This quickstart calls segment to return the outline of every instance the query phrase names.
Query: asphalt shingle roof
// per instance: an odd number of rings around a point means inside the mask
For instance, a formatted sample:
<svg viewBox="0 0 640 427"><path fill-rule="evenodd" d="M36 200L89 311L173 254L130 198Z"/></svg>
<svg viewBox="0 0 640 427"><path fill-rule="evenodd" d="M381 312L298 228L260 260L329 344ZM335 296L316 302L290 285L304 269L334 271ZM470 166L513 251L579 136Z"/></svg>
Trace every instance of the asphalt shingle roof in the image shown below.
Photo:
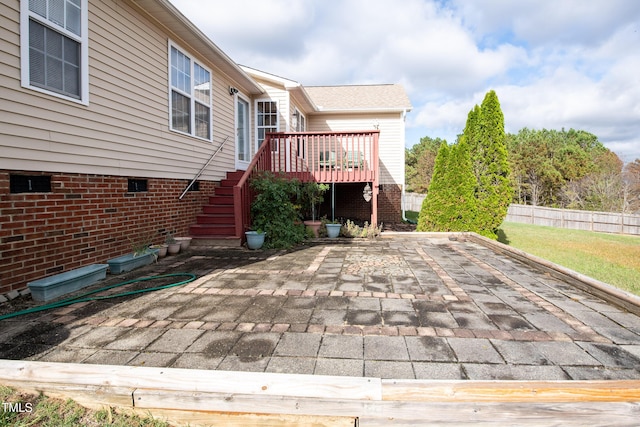
<svg viewBox="0 0 640 427"><path fill-rule="evenodd" d="M402 85L396 84L380 84L376 85L355 85L333 86L303 86L313 102L321 110L368 110L405 109L410 110L412 106L408 97Z"/></svg>

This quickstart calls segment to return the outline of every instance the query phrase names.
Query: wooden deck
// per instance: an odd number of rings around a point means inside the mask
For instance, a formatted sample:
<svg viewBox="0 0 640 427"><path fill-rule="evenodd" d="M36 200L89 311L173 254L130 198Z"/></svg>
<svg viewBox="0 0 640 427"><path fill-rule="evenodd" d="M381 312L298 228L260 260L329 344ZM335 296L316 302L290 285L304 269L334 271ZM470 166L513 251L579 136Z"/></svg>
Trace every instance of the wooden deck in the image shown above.
<svg viewBox="0 0 640 427"><path fill-rule="evenodd" d="M339 133L275 133L269 135L271 162L271 171L278 172L285 172L299 178L304 181L313 180L321 183L368 182L375 182L379 165L378 158L378 133L370 131L356 131Z"/></svg>
<svg viewBox="0 0 640 427"><path fill-rule="evenodd" d="M372 213L370 223L377 224L377 203L379 172L379 130L367 131L269 133L260 147L247 170L234 189L234 217L242 219L236 222L236 236L242 237L250 224L250 206L253 196L249 183L251 178L262 171L280 172L304 182L313 181L321 183L370 183L372 188Z"/></svg>

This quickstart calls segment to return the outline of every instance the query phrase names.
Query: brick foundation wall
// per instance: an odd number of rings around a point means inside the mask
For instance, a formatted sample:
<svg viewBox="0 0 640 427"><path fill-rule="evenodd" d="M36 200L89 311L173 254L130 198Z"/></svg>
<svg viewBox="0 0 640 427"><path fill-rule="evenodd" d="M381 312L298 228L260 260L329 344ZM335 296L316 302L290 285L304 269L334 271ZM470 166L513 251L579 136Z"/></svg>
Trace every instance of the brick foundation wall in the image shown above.
<svg viewBox="0 0 640 427"><path fill-rule="evenodd" d="M336 184L336 192L335 217L360 221L361 222L370 221L371 217L371 202L366 202L363 197L364 183L352 183L347 184ZM400 185L380 185L380 190L378 196L378 222L387 223L397 223L402 221L402 207L401 203L402 195L402 190ZM331 219L331 189L325 195L325 199L319 210L319 216L325 215Z"/></svg>
<svg viewBox="0 0 640 427"><path fill-rule="evenodd" d="M380 185L380 191L378 197L378 221L389 224L394 223L398 223L402 221L402 188L400 185L390 184Z"/></svg>
<svg viewBox="0 0 640 427"><path fill-rule="evenodd" d="M130 239L135 242L154 234L153 243L163 243L166 232L171 232L175 235L187 235L189 228L216 187L214 182L200 181L200 191L188 192L182 200L177 199L189 183L185 180L149 178L147 192L128 192L127 177L73 174L21 172L0 170L0 294L24 288L29 281L95 263L105 263L109 259L132 251ZM10 193L10 173L25 175L51 175L51 193Z"/></svg>

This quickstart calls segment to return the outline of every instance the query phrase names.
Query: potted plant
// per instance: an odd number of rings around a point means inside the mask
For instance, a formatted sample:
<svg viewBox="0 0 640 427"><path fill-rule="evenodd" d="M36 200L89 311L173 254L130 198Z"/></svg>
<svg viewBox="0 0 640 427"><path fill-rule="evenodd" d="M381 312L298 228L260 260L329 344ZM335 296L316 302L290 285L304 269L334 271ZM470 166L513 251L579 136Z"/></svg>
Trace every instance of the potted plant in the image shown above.
<svg viewBox="0 0 640 427"><path fill-rule="evenodd" d="M256 250L261 248L263 246L266 233L261 230L256 230L254 231L247 231L245 232L247 243L247 247L252 250Z"/></svg>
<svg viewBox="0 0 640 427"><path fill-rule="evenodd" d="M330 238L335 238L339 236L342 225L340 222L336 221L331 221L333 222L328 222L325 224L327 231L327 237Z"/></svg>
<svg viewBox="0 0 640 427"><path fill-rule="evenodd" d="M180 252L181 246L180 242L179 242L173 237L172 233L167 233L166 237L165 242L168 246L167 252L171 255L174 255Z"/></svg>
<svg viewBox="0 0 640 427"><path fill-rule="evenodd" d="M190 245L192 238L190 237L175 237L174 239L180 244L182 252L183 251L185 251Z"/></svg>
<svg viewBox="0 0 640 427"><path fill-rule="evenodd" d="M162 258L166 256L167 255L168 245L166 244L158 244L156 245L152 245L151 244L150 249L154 250L158 250L157 251L158 258Z"/></svg>
<svg viewBox="0 0 640 427"><path fill-rule="evenodd" d="M109 266L109 271L113 274L118 274L132 270L142 266L147 265L157 260L158 254L158 250L150 248L150 243L155 233L143 237L138 240L133 240L129 238L132 248L132 252L106 261Z"/></svg>
<svg viewBox="0 0 640 427"><path fill-rule="evenodd" d="M301 194L303 203L311 210L312 219L304 221L304 224L312 229L315 237L318 237L318 231L323 222L316 220L316 204L321 203L324 199L324 194L329 188L329 184L322 184L315 182L307 182L302 185Z"/></svg>

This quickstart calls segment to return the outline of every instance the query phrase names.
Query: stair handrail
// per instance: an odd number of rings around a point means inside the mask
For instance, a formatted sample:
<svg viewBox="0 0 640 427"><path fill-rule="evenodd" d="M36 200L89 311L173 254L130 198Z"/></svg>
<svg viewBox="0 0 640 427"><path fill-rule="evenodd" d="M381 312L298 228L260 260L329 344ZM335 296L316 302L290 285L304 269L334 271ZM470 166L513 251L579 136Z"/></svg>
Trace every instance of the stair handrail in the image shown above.
<svg viewBox="0 0 640 427"><path fill-rule="evenodd" d="M227 136L216 150L211 156L207 162L200 170L192 180L183 192L179 197L179 200L181 200L201 175L211 162L216 155L220 152L227 141L230 137L231 136Z"/></svg>

